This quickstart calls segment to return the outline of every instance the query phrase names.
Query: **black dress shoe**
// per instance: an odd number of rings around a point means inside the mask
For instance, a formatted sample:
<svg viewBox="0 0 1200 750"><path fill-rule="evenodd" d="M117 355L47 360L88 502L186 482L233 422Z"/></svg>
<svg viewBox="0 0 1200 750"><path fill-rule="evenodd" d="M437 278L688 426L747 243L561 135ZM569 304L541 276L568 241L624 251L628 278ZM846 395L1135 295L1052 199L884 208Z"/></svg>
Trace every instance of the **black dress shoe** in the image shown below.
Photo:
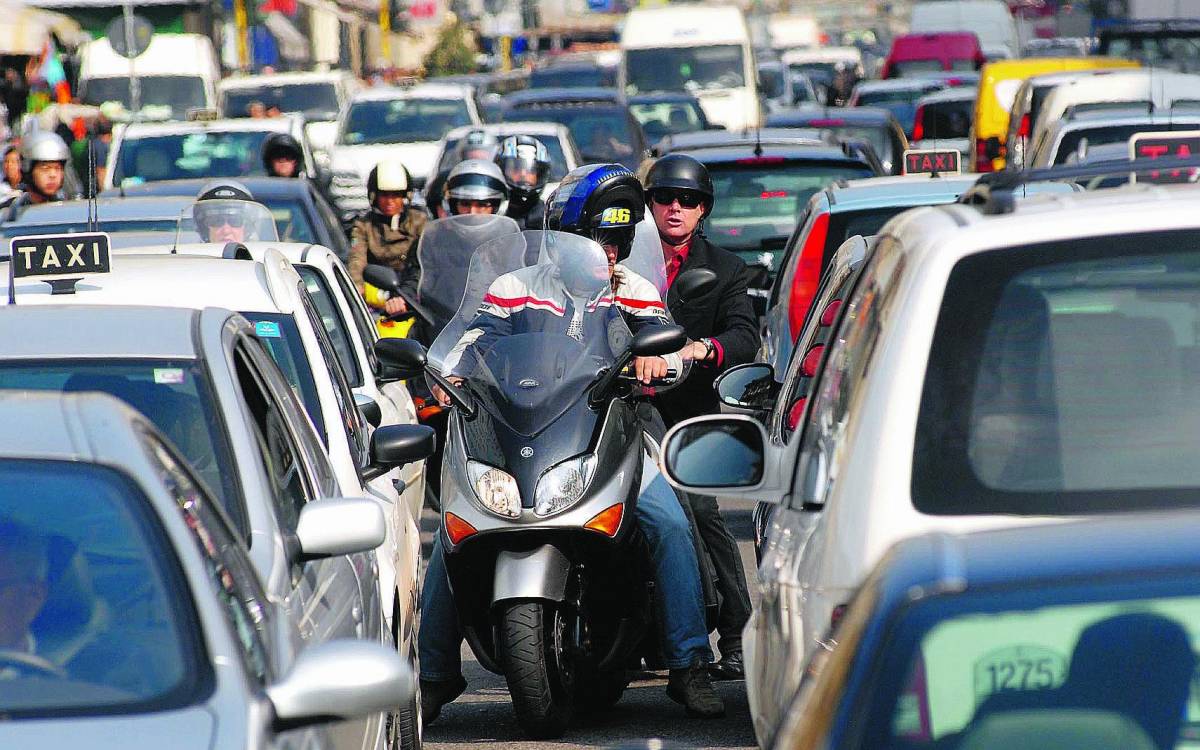
<svg viewBox="0 0 1200 750"><path fill-rule="evenodd" d="M460 675L456 679L441 681L420 679L421 697L421 708L423 724L428 725L437 719L443 707L454 700L463 693L467 685L465 679Z"/></svg>
<svg viewBox="0 0 1200 750"><path fill-rule="evenodd" d="M738 650L726 654L716 663L710 666L710 672L714 680L740 680L744 679L744 664L742 651Z"/></svg>

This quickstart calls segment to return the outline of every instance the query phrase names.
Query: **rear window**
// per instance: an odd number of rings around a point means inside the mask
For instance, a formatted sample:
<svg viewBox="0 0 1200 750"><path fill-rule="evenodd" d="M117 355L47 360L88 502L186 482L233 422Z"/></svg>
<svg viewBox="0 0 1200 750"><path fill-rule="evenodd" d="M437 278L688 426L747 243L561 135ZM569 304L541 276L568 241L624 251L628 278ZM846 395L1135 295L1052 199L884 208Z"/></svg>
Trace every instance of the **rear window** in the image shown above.
<svg viewBox="0 0 1200 750"><path fill-rule="evenodd" d="M1196 122L1154 125L1146 123L1115 126L1103 126L1092 128L1074 130L1064 135L1055 154L1054 164L1062 164L1079 159L1081 155L1085 157L1088 149L1107 144L1127 142L1135 133L1151 131L1171 131L1194 130L1200 127Z"/></svg>
<svg viewBox="0 0 1200 750"><path fill-rule="evenodd" d="M215 131L128 138L121 142L112 180L114 185L131 184L169 180L263 175L262 145L271 131Z"/></svg>
<svg viewBox="0 0 1200 750"><path fill-rule="evenodd" d="M1200 231L1125 235L1043 244L976 255L960 261L950 275L932 346L919 414L913 465L912 498L919 511L936 514L1064 514L1195 505L1200 481L1200 401L1196 396L1200 345Z"/></svg>
<svg viewBox="0 0 1200 750"><path fill-rule="evenodd" d="M923 138L927 139L946 138L968 138L973 118L974 100L961 100L957 101L931 102L924 104L921 110Z"/></svg>
<svg viewBox="0 0 1200 750"><path fill-rule="evenodd" d="M471 124L470 112L465 100L406 98L408 99L359 101L350 106L337 142L348 145L439 141L450 129Z"/></svg>
<svg viewBox="0 0 1200 750"><path fill-rule="evenodd" d="M587 106L570 106L560 107L540 105L511 109L505 112L502 119L506 122L537 121L549 121L565 125L570 132L584 160L590 162L623 162L636 159L641 147L641 139L637 137L630 126L630 120L624 110L609 109Z"/></svg>
<svg viewBox="0 0 1200 750"><path fill-rule="evenodd" d="M715 198L713 209L706 222L707 229L717 243L730 249L758 248L764 239L773 238L785 239L794 229L799 212L813 195L839 179L856 179L874 175L866 166L833 161L793 162L769 162L759 165L708 165L713 182ZM783 243L772 251L777 256L782 252ZM779 258L773 257L772 268L777 264Z"/></svg>

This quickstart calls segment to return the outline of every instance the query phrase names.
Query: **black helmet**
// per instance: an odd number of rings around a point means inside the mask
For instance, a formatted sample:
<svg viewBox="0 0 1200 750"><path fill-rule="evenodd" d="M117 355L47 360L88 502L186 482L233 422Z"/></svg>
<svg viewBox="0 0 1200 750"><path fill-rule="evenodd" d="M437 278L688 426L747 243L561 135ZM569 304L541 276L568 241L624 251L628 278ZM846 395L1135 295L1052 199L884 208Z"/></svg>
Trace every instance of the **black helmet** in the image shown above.
<svg viewBox="0 0 1200 750"><path fill-rule="evenodd" d="M631 249L635 226L644 217L645 199L643 190L635 175L620 164L593 164L578 167L565 176L549 201L546 214L546 229L581 235L595 240L601 244L612 244L618 247L618 260L625 260Z"/></svg>
<svg viewBox="0 0 1200 750"><path fill-rule="evenodd" d="M263 164L268 174L271 174L271 163L274 158L287 157L297 161L297 176L301 173L304 162L302 147L289 133L273 133L265 139L262 149Z"/></svg>
<svg viewBox="0 0 1200 750"><path fill-rule="evenodd" d="M652 194L656 189L671 188L698 192L704 197L705 215L711 212L714 196L712 180L705 166L693 157L683 154L668 154L658 159L651 167L646 177L645 186L646 202L649 203Z"/></svg>
<svg viewBox="0 0 1200 750"><path fill-rule="evenodd" d="M549 153L545 145L535 137L527 135L514 135L507 138L501 143L494 162L499 166L510 189L510 200L532 206L546 184L551 164Z"/></svg>

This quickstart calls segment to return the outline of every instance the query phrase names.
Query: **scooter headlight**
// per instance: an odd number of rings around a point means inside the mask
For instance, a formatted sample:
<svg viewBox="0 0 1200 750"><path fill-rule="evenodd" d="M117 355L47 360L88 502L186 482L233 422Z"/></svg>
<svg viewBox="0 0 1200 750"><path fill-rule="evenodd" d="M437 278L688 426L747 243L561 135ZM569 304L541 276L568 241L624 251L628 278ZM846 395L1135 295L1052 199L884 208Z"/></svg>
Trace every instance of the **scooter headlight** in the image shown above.
<svg viewBox="0 0 1200 750"><path fill-rule="evenodd" d="M535 513L540 516L547 516L563 510L578 501L583 495L594 474L596 463L594 454L573 458L558 464L545 472L538 481L535 492Z"/></svg>
<svg viewBox="0 0 1200 750"><path fill-rule="evenodd" d="M467 470L477 496L486 510L503 517L516 518L521 514L520 494L516 480L509 474L503 470L473 461L467 461Z"/></svg>

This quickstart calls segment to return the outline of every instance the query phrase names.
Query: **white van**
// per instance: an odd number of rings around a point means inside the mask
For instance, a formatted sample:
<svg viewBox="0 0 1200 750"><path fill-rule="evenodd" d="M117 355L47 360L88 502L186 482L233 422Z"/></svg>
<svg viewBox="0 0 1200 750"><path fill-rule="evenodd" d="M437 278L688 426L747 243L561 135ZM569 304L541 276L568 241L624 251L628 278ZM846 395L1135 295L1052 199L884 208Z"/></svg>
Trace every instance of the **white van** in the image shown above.
<svg viewBox="0 0 1200 750"><path fill-rule="evenodd" d="M217 106L216 84L220 77L216 55L212 43L207 37L197 34L155 34L145 52L133 60L133 68L140 82L140 99L143 110L149 106L163 108L163 114L172 119L183 119L190 109L213 109ZM130 60L117 54L107 39L102 38L81 46L79 84L81 102L98 106L107 101L118 101L130 109Z"/></svg>
<svg viewBox="0 0 1200 750"><path fill-rule="evenodd" d="M741 10L735 6L673 5L663 7L634 9L627 16L621 36L622 59L619 71L619 86L629 95L661 91L685 91L698 97L708 121L738 130L760 125L762 116L758 94L755 66L749 31Z"/></svg>
<svg viewBox="0 0 1200 750"><path fill-rule="evenodd" d="M1018 55L1021 47L1016 24L1005 2L1001 0L934 0L913 4L909 33L966 32L976 33L981 47L987 59L1011 58Z"/></svg>

